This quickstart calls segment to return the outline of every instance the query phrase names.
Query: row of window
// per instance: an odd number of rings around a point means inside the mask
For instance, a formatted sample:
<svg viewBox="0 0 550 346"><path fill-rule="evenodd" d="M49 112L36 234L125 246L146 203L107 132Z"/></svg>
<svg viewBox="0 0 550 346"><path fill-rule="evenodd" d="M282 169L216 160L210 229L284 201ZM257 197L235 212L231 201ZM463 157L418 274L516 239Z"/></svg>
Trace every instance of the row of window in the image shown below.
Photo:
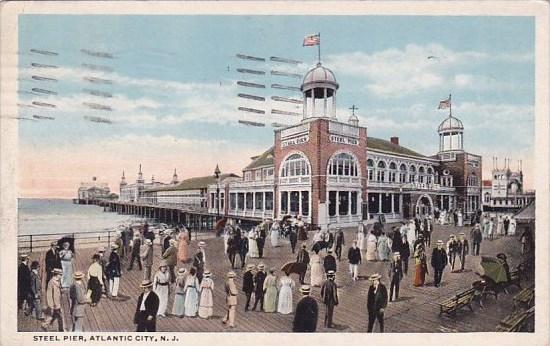
<svg viewBox="0 0 550 346"><path fill-rule="evenodd" d="M342 216L347 215L358 215L358 191L329 191L328 207L329 211L329 216L336 216L337 214Z"/></svg>
<svg viewBox="0 0 550 346"><path fill-rule="evenodd" d="M309 215L309 191L283 191L280 193L281 209L281 214L291 214L307 216Z"/></svg>
<svg viewBox="0 0 550 346"><path fill-rule="evenodd" d="M246 193L230 193L229 205L231 210L264 210L264 205L266 210L273 210L273 192L248 192Z"/></svg>
<svg viewBox="0 0 550 346"><path fill-rule="evenodd" d="M273 167L269 167L269 168L260 169L256 169L254 179L255 181L266 180L273 177L274 168ZM253 173L252 171L246 171L244 174L244 180L247 181L252 181Z"/></svg>

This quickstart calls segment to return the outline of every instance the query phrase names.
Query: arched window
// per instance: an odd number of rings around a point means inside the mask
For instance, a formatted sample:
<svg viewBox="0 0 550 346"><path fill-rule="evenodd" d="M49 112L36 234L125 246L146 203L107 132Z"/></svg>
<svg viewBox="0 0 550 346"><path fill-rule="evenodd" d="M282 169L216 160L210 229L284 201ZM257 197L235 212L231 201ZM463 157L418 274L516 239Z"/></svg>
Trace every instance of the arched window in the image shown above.
<svg viewBox="0 0 550 346"><path fill-rule="evenodd" d="M409 169L409 182L414 183L412 182L416 182L416 167L413 165L411 165Z"/></svg>
<svg viewBox="0 0 550 346"><path fill-rule="evenodd" d="M329 160L328 167L328 175L337 176L358 176L358 166L357 162L353 156L347 153L340 153L335 155Z"/></svg>
<svg viewBox="0 0 550 346"><path fill-rule="evenodd" d="M369 181L373 181L374 179L374 162L372 159L368 159L367 162L367 167L368 179Z"/></svg>
<svg viewBox="0 0 550 346"><path fill-rule="evenodd" d="M433 169L432 167L428 167L427 170L427 174L426 181L429 185L430 184L434 182L433 173Z"/></svg>
<svg viewBox="0 0 550 346"><path fill-rule="evenodd" d="M405 183L406 181L407 168L405 164L401 164L399 168L399 182L401 183Z"/></svg>
<svg viewBox="0 0 550 346"><path fill-rule="evenodd" d="M299 154L292 154L286 159L282 165L281 172L281 177L302 176L306 176L310 174L310 168L308 160L303 156Z"/></svg>
<svg viewBox="0 0 550 346"><path fill-rule="evenodd" d="M418 170L418 175L419 179L417 180L421 183L424 183L425 181L425 170L423 166L420 166Z"/></svg>
<svg viewBox="0 0 550 346"><path fill-rule="evenodd" d="M386 165L384 161L379 161L377 167L377 181L382 182L386 181L385 180L385 173Z"/></svg>
<svg viewBox="0 0 550 346"><path fill-rule="evenodd" d="M392 182L396 182L396 175L397 167L396 163L392 162L391 162L389 166L390 171L389 172L389 181Z"/></svg>

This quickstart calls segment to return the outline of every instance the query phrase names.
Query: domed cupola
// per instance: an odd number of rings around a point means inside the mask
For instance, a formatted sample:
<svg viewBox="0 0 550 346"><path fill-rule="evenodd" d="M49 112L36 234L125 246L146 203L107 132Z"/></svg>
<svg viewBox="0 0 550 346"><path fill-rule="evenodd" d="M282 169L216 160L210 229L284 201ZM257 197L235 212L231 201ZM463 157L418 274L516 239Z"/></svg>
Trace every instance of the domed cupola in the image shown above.
<svg viewBox="0 0 550 346"><path fill-rule="evenodd" d="M442 121L438 127L438 132L440 139L439 152L458 151L463 151L463 137L464 127L462 121L452 115L451 100L451 96L450 94L448 100L441 101L438 109L449 109L449 114L447 118Z"/></svg>
<svg viewBox="0 0 550 346"><path fill-rule="evenodd" d="M303 95L304 106L303 107L303 115L304 119L315 117L336 117L336 92L339 87L334 74L331 70L325 67L319 62L316 66L308 71L305 76L301 88Z"/></svg>

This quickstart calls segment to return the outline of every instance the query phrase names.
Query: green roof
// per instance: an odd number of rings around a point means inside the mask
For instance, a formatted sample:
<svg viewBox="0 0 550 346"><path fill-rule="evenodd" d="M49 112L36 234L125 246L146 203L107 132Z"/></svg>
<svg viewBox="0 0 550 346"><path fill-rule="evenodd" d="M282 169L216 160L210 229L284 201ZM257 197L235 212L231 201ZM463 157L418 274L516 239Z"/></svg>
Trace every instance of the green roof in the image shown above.
<svg viewBox="0 0 550 346"><path fill-rule="evenodd" d="M389 141L373 137L367 137L367 149L374 150L382 151L392 153L399 155L404 155L417 157L422 158L427 158L426 156L418 153L414 151L399 145L394 144Z"/></svg>
<svg viewBox="0 0 550 346"><path fill-rule="evenodd" d="M253 160L249 165L244 168L244 170L249 170L261 167L266 166L274 165L274 148L273 146L259 156L253 158Z"/></svg>
<svg viewBox="0 0 550 346"><path fill-rule="evenodd" d="M148 189L146 191L150 192L159 191L170 191L193 190L207 188L207 186L216 183L216 179L212 174L211 176L195 177L184 180L176 185L172 185ZM220 180L223 180L229 177L234 177L239 178L239 176L232 173L226 174L220 174Z"/></svg>

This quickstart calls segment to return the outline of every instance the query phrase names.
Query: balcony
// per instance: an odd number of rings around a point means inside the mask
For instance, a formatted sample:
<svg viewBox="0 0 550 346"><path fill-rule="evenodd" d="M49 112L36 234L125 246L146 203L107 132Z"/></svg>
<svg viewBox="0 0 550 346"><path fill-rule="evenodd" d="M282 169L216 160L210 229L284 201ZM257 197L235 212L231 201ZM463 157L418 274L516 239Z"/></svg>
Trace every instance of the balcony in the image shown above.
<svg viewBox="0 0 550 346"><path fill-rule="evenodd" d="M446 192L454 192L456 187L449 187L440 185L442 184L428 183L424 183L416 182L408 183L390 182L368 181L367 185L369 189L372 188L402 189L404 191L419 190L423 191Z"/></svg>
<svg viewBox="0 0 550 346"><path fill-rule="evenodd" d="M361 186L361 178L359 177L339 176L328 176L327 181L327 183L334 185L346 185Z"/></svg>
<svg viewBox="0 0 550 346"><path fill-rule="evenodd" d="M228 215L231 216L241 217L262 218L273 218L273 210L268 210L264 211L260 210L229 210Z"/></svg>
<svg viewBox="0 0 550 346"><path fill-rule="evenodd" d="M307 185L311 184L311 177L309 176L293 176L289 177L283 177L279 178L279 185L296 185L307 184Z"/></svg>

